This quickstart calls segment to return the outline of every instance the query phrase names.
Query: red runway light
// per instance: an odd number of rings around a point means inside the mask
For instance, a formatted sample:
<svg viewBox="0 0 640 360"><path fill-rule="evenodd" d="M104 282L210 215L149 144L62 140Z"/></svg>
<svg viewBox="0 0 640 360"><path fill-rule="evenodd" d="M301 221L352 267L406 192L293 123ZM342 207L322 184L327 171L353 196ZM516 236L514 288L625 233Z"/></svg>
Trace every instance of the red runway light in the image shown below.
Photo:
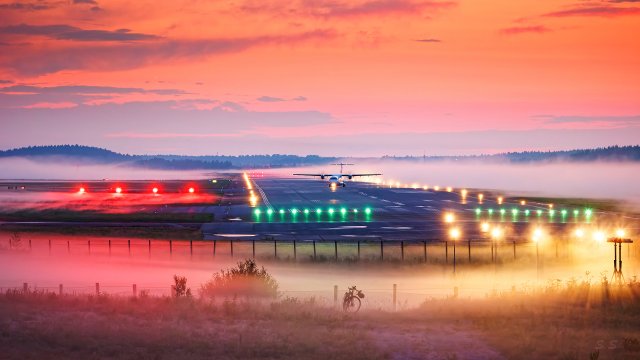
<svg viewBox="0 0 640 360"><path fill-rule="evenodd" d="M155 186L152 190L153 193L156 194L158 193L158 188L156 187Z"/></svg>
<svg viewBox="0 0 640 360"><path fill-rule="evenodd" d="M122 193L122 189L121 187L117 187L115 190L116 193L118 194Z"/></svg>
<svg viewBox="0 0 640 360"><path fill-rule="evenodd" d="M192 187L191 187L188 189L189 193L193 193L191 194L195 193L195 189Z"/></svg>
<svg viewBox="0 0 640 360"><path fill-rule="evenodd" d="M86 191L87 190L83 187L80 187L78 191L79 194L84 194Z"/></svg>

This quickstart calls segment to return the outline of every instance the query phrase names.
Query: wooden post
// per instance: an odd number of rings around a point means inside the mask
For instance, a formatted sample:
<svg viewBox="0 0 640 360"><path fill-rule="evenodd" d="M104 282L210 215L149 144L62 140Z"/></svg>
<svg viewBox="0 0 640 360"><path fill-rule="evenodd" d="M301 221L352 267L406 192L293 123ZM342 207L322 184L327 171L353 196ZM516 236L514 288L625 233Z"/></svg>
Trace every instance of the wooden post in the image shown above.
<svg viewBox="0 0 640 360"><path fill-rule="evenodd" d="M297 241L293 240L293 245L294 261L298 260L297 259L297 253L296 246L296 242Z"/></svg>
<svg viewBox="0 0 640 360"><path fill-rule="evenodd" d="M213 243L213 254L215 257L216 253L216 248L217 242L214 238Z"/></svg>
<svg viewBox="0 0 640 360"><path fill-rule="evenodd" d="M70 242L68 239L67 243L68 247L67 245L68 249L68 253L70 253Z"/></svg>
<svg viewBox="0 0 640 360"><path fill-rule="evenodd" d="M193 256L193 240L190 240L190 255Z"/></svg>
<svg viewBox="0 0 640 360"><path fill-rule="evenodd" d="M516 258L516 243L517 242L513 241L513 249L514 261Z"/></svg>
<svg viewBox="0 0 640 360"><path fill-rule="evenodd" d="M317 241L313 240L313 258L315 262L316 259L316 242Z"/></svg>
<svg viewBox="0 0 640 360"><path fill-rule="evenodd" d="M383 242L383 240L381 240L380 243L380 258L382 262L384 259Z"/></svg>
<svg viewBox="0 0 640 360"><path fill-rule="evenodd" d="M427 261L427 242L425 241L423 241L424 260L425 264Z"/></svg>
<svg viewBox="0 0 640 360"><path fill-rule="evenodd" d="M232 240L234 239L230 240L230 250L231 256L233 259L234 255L234 245L233 247L234 241Z"/></svg>
<svg viewBox="0 0 640 360"><path fill-rule="evenodd" d="M470 264L471 262L471 241L469 238L468 243L468 260Z"/></svg>
<svg viewBox="0 0 640 360"><path fill-rule="evenodd" d="M128 240L128 252L130 256L131 254L131 240Z"/></svg>
<svg viewBox="0 0 640 360"><path fill-rule="evenodd" d="M63 294L63 284L59 284L59 296L62 296Z"/></svg>
<svg viewBox="0 0 640 360"><path fill-rule="evenodd" d="M401 261L404 261L404 241L401 241Z"/></svg>
<svg viewBox="0 0 640 360"><path fill-rule="evenodd" d="M52 244L50 238L48 241L49 251L49 255L51 255Z"/></svg>
<svg viewBox="0 0 640 360"><path fill-rule="evenodd" d="M169 240L170 254L171 256L172 254L172 240ZM215 249L214 252L215 254Z"/></svg>
<svg viewBox="0 0 640 360"><path fill-rule="evenodd" d="M111 240L108 240L108 245L109 255L111 255Z"/></svg>
<svg viewBox="0 0 640 360"><path fill-rule="evenodd" d="M255 260L256 253L255 250L255 246L256 244L254 239L252 242L252 255Z"/></svg>
<svg viewBox="0 0 640 360"><path fill-rule="evenodd" d="M358 260L360 260L361 256L360 243L359 239L357 242L357 248Z"/></svg>
<svg viewBox="0 0 640 360"><path fill-rule="evenodd" d="M335 257L336 262L338 259L338 254L337 241L334 241L334 245Z"/></svg>
<svg viewBox="0 0 640 360"><path fill-rule="evenodd" d="M151 252L151 240L148 240L148 253L150 256Z"/></svg>
<svg viewBox="0 0 640 360"><path fill-rule="evenodd" d="M137 297L137 285L135 284L134 283L132 288L133 292L133 296L134 298Z"/></svg>
<svg viewBox="0 0 640 360"><path fill-rule="evenodd" d="M393 284L393 311L396 311L397 309L397 284Z"/></svg>
<svg viewBox="0 0 640 360"><path fill-rule="evenodd" d="M88 252L90 255L91 251L91 247L90 240L88 240Z"/></svg>
<svg viewBox="0 0 640 360"><path fill-rule="evenodd" d="M278 241L274 240L274 259L277 259L277 242Z"/></svg>
<svg viewBox="0 0 640 360"><path fill-rule="evenodd" d="M97 281L95 284L96 294L96 296L99 296L100 294L100 285Z"/></svg>
<svg viewBox="0 0 640 360"><path fill-rule="evenodd" d="M334 308L336 308L337 310L338 304L338 285L334 285Z"/></svg>

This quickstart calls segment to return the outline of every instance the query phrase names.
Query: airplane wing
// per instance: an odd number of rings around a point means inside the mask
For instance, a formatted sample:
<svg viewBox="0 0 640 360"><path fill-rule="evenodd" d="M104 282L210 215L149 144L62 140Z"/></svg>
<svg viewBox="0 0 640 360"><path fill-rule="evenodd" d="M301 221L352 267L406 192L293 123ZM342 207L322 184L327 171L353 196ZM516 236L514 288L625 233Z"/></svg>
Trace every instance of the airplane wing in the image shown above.
<svg viewBox="0 0 640 360"><path fill-rule="evenodd" d="M380 176L383 174L377 174L373 173L371 174L358 174L342 175L345 176L355 177L358 176Z"/></svg>
<svg viewBox="0 0 640 360"><path fill-rule="evenodd" d="M314 176L323 177L327 175L323 174L311 174L299 173L295 173L297 174L293 174L291 175L300 176Z"/></svg>

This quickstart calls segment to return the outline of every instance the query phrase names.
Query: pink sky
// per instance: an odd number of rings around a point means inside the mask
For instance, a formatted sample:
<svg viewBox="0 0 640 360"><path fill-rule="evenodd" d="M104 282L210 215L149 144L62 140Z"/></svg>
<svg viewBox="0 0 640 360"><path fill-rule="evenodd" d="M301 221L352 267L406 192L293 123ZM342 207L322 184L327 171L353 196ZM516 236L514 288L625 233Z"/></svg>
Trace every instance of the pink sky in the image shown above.
<svg viewBox="0 0 640 360"><path fill-rule="evenodd" d="M194 1L0 1L0 149L30 145L76 143L104 147L127 153L223 154L280 153L358 156L445 154L466 154L526 150L547 150L637 144L640 135L640 2L631 0L413 1L405 0L323 1L289 1L247 0L214 2Z"/></svg>

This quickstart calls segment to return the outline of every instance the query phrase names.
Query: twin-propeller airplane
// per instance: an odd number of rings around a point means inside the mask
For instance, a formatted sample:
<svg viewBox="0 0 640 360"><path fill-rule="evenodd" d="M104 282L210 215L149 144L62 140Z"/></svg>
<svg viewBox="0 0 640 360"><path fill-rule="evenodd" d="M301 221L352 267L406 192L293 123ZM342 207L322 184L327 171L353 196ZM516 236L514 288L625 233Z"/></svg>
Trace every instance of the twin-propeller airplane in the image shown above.
<svg viewBox="0 0 640 360"><path fill-rule="evenodd" d="M328 179L330 188L335 188L338 186L346 187L345 178L350 180L354 177L373 176L378 176L383 175L377 173L361 174L343 174L343 166L354 165L349 163L338 163L333 165L340 165L340 173L336 174L316 174L298 173L292 175L301 176L308 176L319 177L323 180Z"/></svg>

